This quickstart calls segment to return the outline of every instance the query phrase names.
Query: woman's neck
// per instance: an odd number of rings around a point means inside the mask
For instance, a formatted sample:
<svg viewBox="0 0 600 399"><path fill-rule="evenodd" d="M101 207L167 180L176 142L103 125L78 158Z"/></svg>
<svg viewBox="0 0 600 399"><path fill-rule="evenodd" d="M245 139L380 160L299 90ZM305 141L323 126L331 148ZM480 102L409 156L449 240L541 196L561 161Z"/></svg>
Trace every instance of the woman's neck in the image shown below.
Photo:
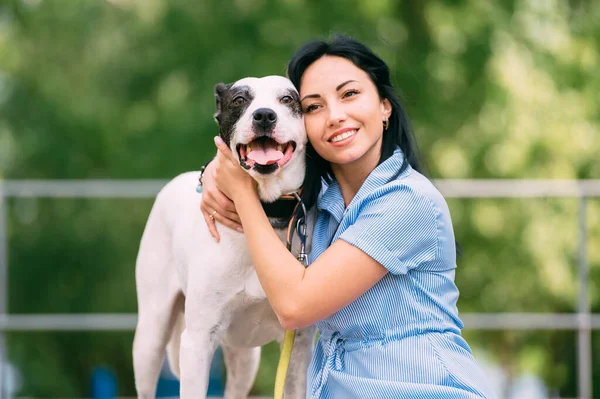
<svg viewBox="0 0 600 399"><path fill-rule="evenodd" d="M371 172L376 168L379 161L380 153L379 152L373 156L346 164L331 164L332 171L337 182L338 182L344 201L344 206L347 207L350 203L361 187Z"/></svg>

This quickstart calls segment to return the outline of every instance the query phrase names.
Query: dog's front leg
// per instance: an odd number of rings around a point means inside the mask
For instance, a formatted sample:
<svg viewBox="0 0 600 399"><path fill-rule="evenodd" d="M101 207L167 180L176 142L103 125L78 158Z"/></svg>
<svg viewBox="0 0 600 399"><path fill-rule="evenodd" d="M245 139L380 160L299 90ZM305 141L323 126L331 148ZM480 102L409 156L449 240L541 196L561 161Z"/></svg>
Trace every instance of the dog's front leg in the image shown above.
<svg viewBox="0 0 600 399"><path fill-rule="evenodd" d="M183 399L202 399L206 398L208 386L210 368L212 359L218 343L213 341L208 333L190 332L187 327L183 333L181 338L180 355L180 370L181 374L180 389L180 397Z"/></svg>
<svg viewBox="0 0 600 399"><path fill-rule="evenodd" d="M186 310L185 314L186 328L181 336L180 357L180 398L185 399L202 399L206 398L208 386L210 368L214 353L220 343L229 323L229 318L224 309L224 304L218 304L205 298L201 301L192 294L186 298Z"/></svg>
<svg viewBox="0 0 600 399"><path fill-rule="evenodd" d="M306 391L307 369L312 357L313 348L315 339L316 329L315 325L306 328L297 330L285 384L284 391L284 399L298 399L306 397Z"/></svg>

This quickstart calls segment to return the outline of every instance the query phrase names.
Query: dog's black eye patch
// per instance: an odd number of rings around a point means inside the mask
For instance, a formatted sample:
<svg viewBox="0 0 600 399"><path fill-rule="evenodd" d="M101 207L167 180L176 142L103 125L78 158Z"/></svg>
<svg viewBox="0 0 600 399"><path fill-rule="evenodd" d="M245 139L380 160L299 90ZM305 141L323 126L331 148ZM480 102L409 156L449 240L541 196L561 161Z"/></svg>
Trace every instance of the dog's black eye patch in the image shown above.
<svg viewBox="0 0 600 399"><path fill-rule="evenodd" d="M243 114L254 99L254 94L250 87L244 85L231 87L222 94L221 102L220 123L220 130L221 136L225 142L229 145L233 136L233 128Z"/></svg>
<svg viewBox="0 0 600 399"><path fill-rule="evenodd" d="M280 102L290 108L293 116L298 118L302 116L302 110L298 94L295 90L291 89L287 89L283 94L284 95L280 98ZM284 97L290 97L291 101L282 102Z"/></svg>

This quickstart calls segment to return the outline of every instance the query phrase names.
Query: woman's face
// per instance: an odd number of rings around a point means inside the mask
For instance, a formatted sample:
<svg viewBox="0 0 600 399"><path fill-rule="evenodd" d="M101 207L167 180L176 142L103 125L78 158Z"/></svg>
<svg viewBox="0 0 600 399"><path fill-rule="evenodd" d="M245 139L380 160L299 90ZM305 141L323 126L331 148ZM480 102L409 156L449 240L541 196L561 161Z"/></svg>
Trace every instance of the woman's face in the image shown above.
<svg viewBox="0 0 600 399"><path fill-rule="evenodd" d="M391 105L387 99L381 100L376 87L366 72L356 66L350 61L342 57L324 56L316 61L307 68L302 77L300 95L308 137L315 150L325 159L335 165L350 165L374 168L379 161L383 131L383 120L389 118L391 111Z"/></svg>

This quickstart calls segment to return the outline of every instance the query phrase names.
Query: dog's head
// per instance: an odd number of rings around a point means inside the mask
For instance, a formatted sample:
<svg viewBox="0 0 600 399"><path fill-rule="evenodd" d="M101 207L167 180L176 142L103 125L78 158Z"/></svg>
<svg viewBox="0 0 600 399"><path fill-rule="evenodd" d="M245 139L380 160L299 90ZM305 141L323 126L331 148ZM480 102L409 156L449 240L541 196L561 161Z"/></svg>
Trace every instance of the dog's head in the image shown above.
<svg viewBox="0 0 600 399"><path fill-rule="evenodd" d="M303 182L305 170L305 151L307 140L298 93L290 81L282 76L269 76L261 78L245 78L231 84L220 83L215 87L216 103L215 119L219 127L221 137L228 145L239 160L240 164L258 183L259 195L264 202L273 202L281 195L297 190Z"/></svg>

